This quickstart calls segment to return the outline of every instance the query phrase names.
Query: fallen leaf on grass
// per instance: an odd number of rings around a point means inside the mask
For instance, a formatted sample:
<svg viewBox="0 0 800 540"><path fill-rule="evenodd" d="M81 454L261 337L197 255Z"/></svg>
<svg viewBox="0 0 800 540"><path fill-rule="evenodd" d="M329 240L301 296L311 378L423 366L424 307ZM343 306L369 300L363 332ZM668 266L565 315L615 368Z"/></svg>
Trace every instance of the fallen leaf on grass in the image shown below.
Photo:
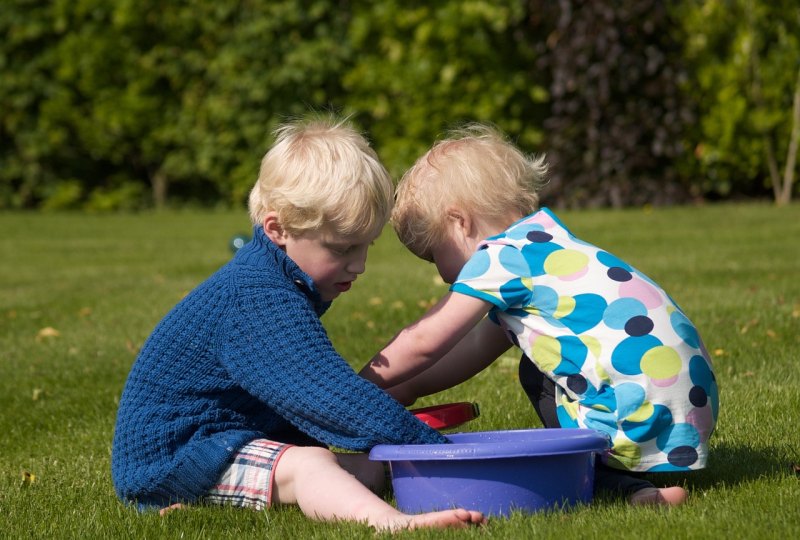
<svg viewBox="0 0 800 540"><path fill-rule="evenodd" d="M51 327L45 327L38 331L36 338L36 341L41 341L47 338L58 337L61 335L59 331Z"/></svg>
<svg viewBox="0 0 800 540"><path fill-rule="evenodd" d="M775 339L777 336L776 332L774 330L770 329L769 328L766 332L767 336L773 339Z"/></svg>
<svg viewBox="0 0 800 540"><path fill-rule="evenodd" d="M78 311L78 315L81 317L87 317L91 315L93 310L89 307L83 307Z"/></svg>
<svg viewBox="0 0 800 540"><path fill-rule="evenodd" d="M36 476L32 473L28 471L23 471L21 475L22 481L22 485L24 486L28 486L32 484L32 483L36 481Z"/></svg>
<svg viewBox="0 0 800 540"><path fill-rule="evenodd" d="M750 328L755 326L759 323L758 319L753 319L749 321L740 329L740 333L743 334L747 333Z"/></svg>
<svg viewBox="0 0 800 540"><path fill-rule="evenodd" d="M718 348L713 351L714 356L719 357L725 355L725 353L724 349Z"/></svg>
<svg viewBox="0 0 800 540"><path fill-rule="evenodd" d="M40 388L34 388L32 394L32 401L36 401L40 398L44 391Z"/></svg>

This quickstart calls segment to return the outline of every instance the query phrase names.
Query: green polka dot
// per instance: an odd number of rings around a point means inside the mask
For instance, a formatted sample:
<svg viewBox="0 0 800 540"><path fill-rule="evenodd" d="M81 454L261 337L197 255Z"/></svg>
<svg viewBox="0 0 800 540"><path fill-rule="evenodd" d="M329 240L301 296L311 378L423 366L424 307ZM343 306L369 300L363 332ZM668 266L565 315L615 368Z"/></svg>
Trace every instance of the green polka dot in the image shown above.
<svg viewBox="0 0 800 540"><path fill-rule="evenodd" d="M632 422L643 422L652 417L654 411L654 407L651 402L645 401L638 409L631 414L626 417L625 416L625 420Z"/></svg>
<svg viewBox="0 0 800 540"><path fill-rule="evenodd" d="M610 382L611 379L607 372L601 364L597 363L594 368L600 382L601 381Z"/></svg>
<svg viewBox="0 0 800 540"><path fill-rule="evenodd" d="M581 252L567 249L552 252L546 259L544 263L544 270L548 275L557 276L569 276L583 269L587 266L589 259L587 255Z"/></svg>
<svg viewBox="0 0 800 540"><path fill-rule="evenodd" d="M524 276L520 278L520 280L523 286L532 291L533 289L534 284L533 283L533 279L530 277L524 277Z"/></svg>
<svg viewBox="0 0 800 540"><path fill-rule="evenodd" d="M677 375L682 367L682 362L680 357L676 351L670 347L661 345L653 348L647 351L642 357L640 366L643 373L652 379L668 379Z"/></svg>
<svg viewBox="0 0 800 540"><path fill-rule="evenodd" d="M597 338L587 335L578 336L581 341L588 349L595 358L599 358L602 350L600 342ZM601 365L597 364L598 373L601 377L601 379L609 379L605 371Z"/></svg>
<svg viewBox="0 0 800 540"><path fill-rule="evenodd" d="M561 363L561 344L557 339L550 336L541 335L534 341L531 352L536 363L543 371L551 372Z"/></svg>
<svg viewBox="0 0 800 540"><path fill-rule="evenodd" d="M553 315L557 320L568 315L573 312L576 302L574 298L570 296L564 296L558 298L558 304L556 310Z"/></svg>
<svg viewBox="0 0 800 540"><path fill-rule="evenodd" d="M629 467L639 463L641 459L641 448L635 443L625 438L618 437L613 442L613 450L615 457L626 464Z"/></svg>
<svg viewBox="0 0 800 540"><path fill-rule="evenodd" d="M578 403L569 399L569 398L565 393L561 397L561 404L568 414L572 419L576 419L578 415Z"/></svg>

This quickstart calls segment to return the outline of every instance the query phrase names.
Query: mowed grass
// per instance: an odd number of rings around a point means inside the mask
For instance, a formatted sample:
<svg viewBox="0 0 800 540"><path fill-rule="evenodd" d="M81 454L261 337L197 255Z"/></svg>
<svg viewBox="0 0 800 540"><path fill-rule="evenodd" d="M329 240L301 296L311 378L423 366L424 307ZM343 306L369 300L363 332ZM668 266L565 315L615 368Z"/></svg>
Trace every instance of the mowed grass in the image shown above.
<svg viewBox="0 0 800 540"><path fill-rule="evenodd" d="M351 523L323 524L306 519L295 507L275 508L267 512L198 507L163 518L126 508L115 498L109 471L111 441L118 399L132 361L155 324L183 295L230 258L229 239L237 232L250 232L244 211L236 213L194 212L98 216L70 214L0 214L0 538L374 538L369 527ZM403 537L434 538L757 538L793 538L800 529L800 428L800 206L730 205L643 210L566 212L559 214L574 233L618 255L663 285L699 328L712 355L721 393L721 414L707 470L655 480L685 484L692 496L685 506L673 510L634 509L617 500L599 498L585 508L492 520L483 530L407 532ZM402 326L410 322L447 289L437 278L434 267L409 255L388 229L371 251L366 274L322 318L337 348L357 369ZM457 400L478 401L483 415L465 428L470 430L511 429L540 425L517 381L517 356L509 354L466 384L420 401L418 406Z"/></svg>

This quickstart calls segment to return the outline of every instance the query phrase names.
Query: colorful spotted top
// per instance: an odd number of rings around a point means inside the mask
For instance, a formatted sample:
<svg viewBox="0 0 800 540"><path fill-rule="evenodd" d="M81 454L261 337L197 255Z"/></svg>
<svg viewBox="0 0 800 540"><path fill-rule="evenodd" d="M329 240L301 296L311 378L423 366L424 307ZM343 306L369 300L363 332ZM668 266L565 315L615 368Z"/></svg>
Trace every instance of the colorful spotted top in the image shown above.
<svg viewBox="0 0 800 540"><path fill-rule="evenodd" d="M505 329L510 338L541 371L556 383L557 414L562 427L592 428L607 434L613 443L606 460L610 466L633 471L672 471L704 468L707 457L707 442L718 416L718 390L708 355L694 326L675 303L659 286L640 272L613 255L573 236L551 211L545 208L515 223L501 234L485 239L461 271L450 290L486 300L494 306L489 315Z"/></svg>

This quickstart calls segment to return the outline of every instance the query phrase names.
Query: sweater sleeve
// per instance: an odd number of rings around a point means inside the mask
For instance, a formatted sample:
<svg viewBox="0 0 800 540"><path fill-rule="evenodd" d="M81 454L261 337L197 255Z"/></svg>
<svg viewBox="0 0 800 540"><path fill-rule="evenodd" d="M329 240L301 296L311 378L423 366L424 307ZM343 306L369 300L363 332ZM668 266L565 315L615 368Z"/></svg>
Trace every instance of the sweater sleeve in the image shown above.
<svg viewBox="0 0 800 540"><path fill-rule="evenodd" d="M247 391L303 432L324 443L344 449L363 451L377 444L406 444L447 443L447 438L417 419L400 404L372 383L360 377L335 350L318 316L301 293L282 289L262 290L240 295L234 309L226 321L227 328L223 334L222 359L231 377Z"/></svg>

